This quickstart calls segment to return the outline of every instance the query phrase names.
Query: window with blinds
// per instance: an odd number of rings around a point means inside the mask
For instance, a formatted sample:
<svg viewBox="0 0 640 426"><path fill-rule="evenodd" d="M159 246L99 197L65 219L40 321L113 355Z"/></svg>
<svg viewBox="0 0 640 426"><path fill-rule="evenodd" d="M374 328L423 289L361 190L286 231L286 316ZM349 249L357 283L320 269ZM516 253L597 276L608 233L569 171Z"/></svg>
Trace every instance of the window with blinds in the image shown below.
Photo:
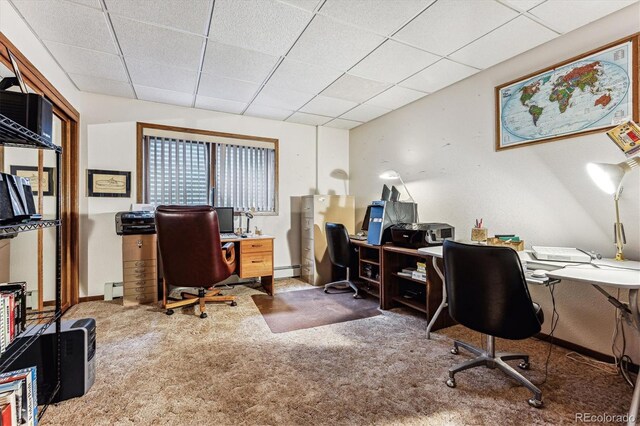
<svg viewBox="0 0 640 426"><path fill-rule="evenodd" d="M252 210L256 212L272 213L276 212L276 150L274 144L257 143L244 145L240 143L236 144L222 143L195 140L199 135L193 134L193 140L154 136L144 136L143 143L145 168L143 187L144 201L156 205L177 204L188 205L211 204L211 196L215 197L213 205L223 207L233 207L237 210ZM215 188L212 194L211 188Z"/></svg>

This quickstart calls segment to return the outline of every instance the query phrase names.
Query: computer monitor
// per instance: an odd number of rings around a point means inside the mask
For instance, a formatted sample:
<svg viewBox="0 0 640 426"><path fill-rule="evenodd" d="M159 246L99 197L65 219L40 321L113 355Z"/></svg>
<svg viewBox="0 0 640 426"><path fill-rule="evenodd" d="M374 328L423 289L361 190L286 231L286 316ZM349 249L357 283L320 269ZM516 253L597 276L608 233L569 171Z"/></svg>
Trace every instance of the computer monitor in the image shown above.
<svg viewBox="0 0 640 426"><path fill-rule="evenodd" d="M384 201L390 201L390 198L391 192L389 188L385 183L383 186L381 197L381 200Z"/></svg>
<svg viewBox="0 0 640 426"><path fill-rule="evenodd" d="M390 201L395 202L399 201L400 195L400 193L395 186L392 186L391 190Z"/></svg>
<svg viewBox="0 0 640 426"><path fill-rule="evenodd" d="M369 223L370 219L371 205L368 205L366 211L361 228L361 231L368 231Z"/></svg>
<svg viewBox="0 0 640 426"><path fill-rule="evenodd" d="M234 233L234 207L214 207L215 211L217 212L219 225L219 233Z"/></svg>

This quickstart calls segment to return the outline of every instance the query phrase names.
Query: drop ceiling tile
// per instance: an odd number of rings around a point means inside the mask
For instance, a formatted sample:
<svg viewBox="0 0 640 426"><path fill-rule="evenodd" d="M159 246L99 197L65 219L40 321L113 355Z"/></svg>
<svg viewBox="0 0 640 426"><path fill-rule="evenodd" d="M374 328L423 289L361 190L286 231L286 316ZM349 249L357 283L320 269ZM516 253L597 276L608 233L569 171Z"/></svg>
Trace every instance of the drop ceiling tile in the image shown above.
<svg viewBox="0 0 640 426"><path fill-rule="evenodd" d="M296 43L287 56L304 62L317 64L345 71L350 68L384 41L383 37L339 23L321 15L316 15L313 20Z"/></svg>
<svg viewBox="0 0 640 426"><path fill-rule="evenodd" d="M285 121L290 122L294 122L299 124L303 124L317 126L322 125L333 119L331 117L327 117L318 115L302 113L301 112L297 112L292 115Z"/></svg>
<svg viewBox="0 0 640 426"><path fill-rule="evenodd" d="M114 54L118 53L114 42L111 36L105 16L101 10L99 10L60 0L37 1L31 0L14 0L13 3L41 40L48 41L53 41Z"/></svg>
<svg viewBox="0 0 640 426"><path fill-rule="evenodd" d="M111 16L112 22L125 58L130 58L155 62L168 65L195 70L199 69L204 38L147 24L134 21L117 16Z"/></svg>
<svg viewBox="0 0 640 426"><path fill-rule="evenodd" d="M430 66L424 70L401 82L399 86L418 90L429 93L434 92L463 79L480 71L479 70L462 64L457 63L447 59L442 60Z"/></svg>
<svg viewBox="0 0 640 426"><path fill-rule="evenodd" d="M311 13L289 5L272 0L216 0L210 29L209 38L222 43L258 51L277 56L284 55L290 48L312 17Z"/></svg>
<svg viewBox="0 0 640 426"><path fill-rule="evenodd" d="M149 101L175 105L189 107L191 106L195 95L188 93L184 93L161 89L137 85L134 86L138 99Z"/></svg>
<svg viewBox="0 0 640 426"><path fill-rule="evenodd" d="M394 35L394 38L425 49L430 52L442 55L447 55L471 42L519 15L517 12L495 1L440 0L428 8L414 20Z"/></svg>
<svg viewBox="0 0 640 426"><path fill-rule="evenodd" d="M390 87L390 84L366 79L348 74L345 74L337 80L322 92L323 95L355 102L360 103L365 101Z"/></svg>
<svg viewBox="0 0 640 426"><path fill-rule="evenodd" d="M546 0L501 0L505 3L518 9L523 11L527 11L540 4Z"/></svg>
<svg viewBox="0 0 640 426"><path fill-rule="evenodd" d="M70 77L76 85L81 91L104 94L114 96L128 98L135 98L133 90L131 86L128 82L124 82L98 78L90 76L73 74L69 74Z"/></svg>
<svg viewBox="0 0 640 426"><path fill-rule="evenodd" d="M240 102L249 103L253 98L260 87L260 85L248 82L209 75L202 72L198 91L198 95Z"/></svg>
<svg viewBox="0 0 640 426"><path fill-rule="evenodd" d="M583 0L549 0L529 11L529 12L542 20L553 28L565 33L596 20L636 2L638 0L591 0L587 1Z"/></svg>
<svg viewBox="0 0 640 426"><path fill-rule="evenodd" d="M432 64L441 58L440 57L389 39L382 45L365 58L349 71L350 73L374 80L396 83Z"/></svg>
<svg viewBox="0 0 640 426"><path fill-rule="evenodd" d="M320 115L335 117L339 116L356 106L357 106L357 103L340 99L319 95L318 96L305 105L304 107L300 109L300 112L305 112Z"/></svg>
<svg viewBox="0 0 640 426"><path fill-rule="evenodd" d="M310 12L313 12L320 1L321 0L277 0L282 3L286 4L306 10Z"/></svg>
<svg viewBox="0 0 640 426"><path fill-rule="evenodd" d="M287 58L285 58L270 78L268 83L274 87L278 87L292 89L304 92L317 94L338 78L343 72L322 66L307 64Z"/></svg>
<svg viewBox="0 0 640 426"><path fill-rule="evenodd" d="M73 3L79 4L90 7L100 10L102 10L102 5L100 1L101 0L67 0Z"/></svg>
<svg viewBox="0 0 640 426"><path fill-rule="evenodd" d="M283 120L293 113L293 111L284 110L260 105L253 104L245 111L244 115L271 119L278 120Z"/></svg>
<svg viewBox="0 0 640 426"><path fill-rule="evenodd" d="M480 68L487 68L548 41L558 36L556 33L524 16L520 16L514 20L449 56L454 60Z"/></svg>
<svg viewBox="0 0 640 426"><path fill-rule="evenodd" d="M125 61L133 84L187 93L191 93L195 92L196 84L198 75L197 71L189 70L146 61L142 61L130 58Z"/></svg>
<svg viewBox="0 0 640 426"><path fill-rule="evenodd" d="M119 81L128 81L125 69L121 58L117 55L73 46L49 41L44 43L54 57L66 72L91 76Z"/></svg>
<svg viewBox="0 0 640 426"><path fill-rule="evenodd" d="M202 72L209 73L223 77L232 78L257 83L262 83L269 74L280 58L262 53L233 46L226 45L209 40L207 44Z"/></svg>
<svg viewBox="0 0 640 426"><path fill-rule="evenodd" d="M355 121L340 119L339 118L331 121L325 124L324 126L329 127L344 129L348 130L356 127L362 124L363 123Z"/></svg>
<svg viewBox="0 0 640 426"><path fill-rule="evenodd" d="M367 102L365 104L391 109L397 109L426 95L426 93L421 92L397 86L394 86Z"/></svg>
<svg viewBox="0 0 640 426"><path fill-rule="evenodd" d="M197 95L196 98L195 107L203 109L218 111L236 114L240 114L244 111L248 104L239 102L232 101L221 99L213 98Z"/></svg>
<svg viewBox="0 0 640 426"><path fill-rule="evenodd" d="M347 0L327 0L320 10L320 13L340 21L381 34L389 35L435 0Z"/></svg>
<svg viewBox="0 0 640 426"><path fill-rule="evenodd" d="M275 88L266 84L255 99L253 103L260 105L278 108L286 110L297 110L305 104L316 95L290 90L279 88Z"/></svg>
<svg viewBox="0 0 640 426"><path fill-rule="evenodd" d="M104 0L109 13L123 16L140 21L178 29L201 35L206 35L207 27L209 19L211 7L211 0L190 0L187 5L184 0Z"/></svg>
<svg viewBox="0 0 640 426"><path fill-rule="evenodd" d="M357 121L363 122L367 122L372 120L387 113L392 111L391 109L383 108L376 106L365 104L361 104L341 116L340 118Z"/></svg>

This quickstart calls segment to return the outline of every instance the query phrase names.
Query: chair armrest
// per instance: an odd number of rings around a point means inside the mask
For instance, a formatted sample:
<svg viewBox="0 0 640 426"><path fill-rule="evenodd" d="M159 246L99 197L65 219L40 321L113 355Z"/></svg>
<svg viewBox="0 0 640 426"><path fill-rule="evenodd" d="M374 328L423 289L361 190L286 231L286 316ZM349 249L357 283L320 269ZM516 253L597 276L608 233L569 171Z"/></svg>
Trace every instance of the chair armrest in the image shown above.
<svg viewBox="0 0 640 426"><path fill-rule="evenodd" d="M232 242L226 242L222 247L223 252L224 260L228 267L230 271L235 271L235 244Z"/></svg>

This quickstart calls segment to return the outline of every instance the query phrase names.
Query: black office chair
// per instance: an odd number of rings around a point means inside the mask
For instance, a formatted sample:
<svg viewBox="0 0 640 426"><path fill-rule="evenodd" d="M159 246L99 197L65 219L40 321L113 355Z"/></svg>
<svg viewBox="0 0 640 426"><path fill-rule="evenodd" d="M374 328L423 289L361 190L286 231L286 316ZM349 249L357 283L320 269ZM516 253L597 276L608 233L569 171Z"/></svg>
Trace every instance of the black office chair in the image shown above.
<svg viewBox="0 0 640 426"><path fill-rule="evenodd" d="M532 302L517 252L509 247L498 247L467 244L446 240L443 249L446 288L447 288L449 310L451 317L464 326L487 335L487 349L484 351L464 342L454 341L453 354L458 354L458 348L462 347L478 357L449 369L449 378L446 383L450 387L456 387L455 373L479 366L485 366L492 369L497 368L516 380L533 392L534 397L527 401L532 406L538 408L543 404L541 391L527 379L504 361L511 360L522 360L518 367L524 370L529 369L529 356L525 354L495 352L495 337L514 340L526 339L540 332L544 317L540 306Z"/></svg>
<svg viewBox="0 0 640 426"><path fill-rule="evenodd" d="M350 267L351 253L350 242L348 232L343 224L326 222L325 227L328 252L332 264L339 267L346 268L346 279L329 283L325 285L324 292L328 294L328 289L333 288L341 289L345 290L350 288L355 291L354 298L359 296L358 287L350 280Z"/></svg>

